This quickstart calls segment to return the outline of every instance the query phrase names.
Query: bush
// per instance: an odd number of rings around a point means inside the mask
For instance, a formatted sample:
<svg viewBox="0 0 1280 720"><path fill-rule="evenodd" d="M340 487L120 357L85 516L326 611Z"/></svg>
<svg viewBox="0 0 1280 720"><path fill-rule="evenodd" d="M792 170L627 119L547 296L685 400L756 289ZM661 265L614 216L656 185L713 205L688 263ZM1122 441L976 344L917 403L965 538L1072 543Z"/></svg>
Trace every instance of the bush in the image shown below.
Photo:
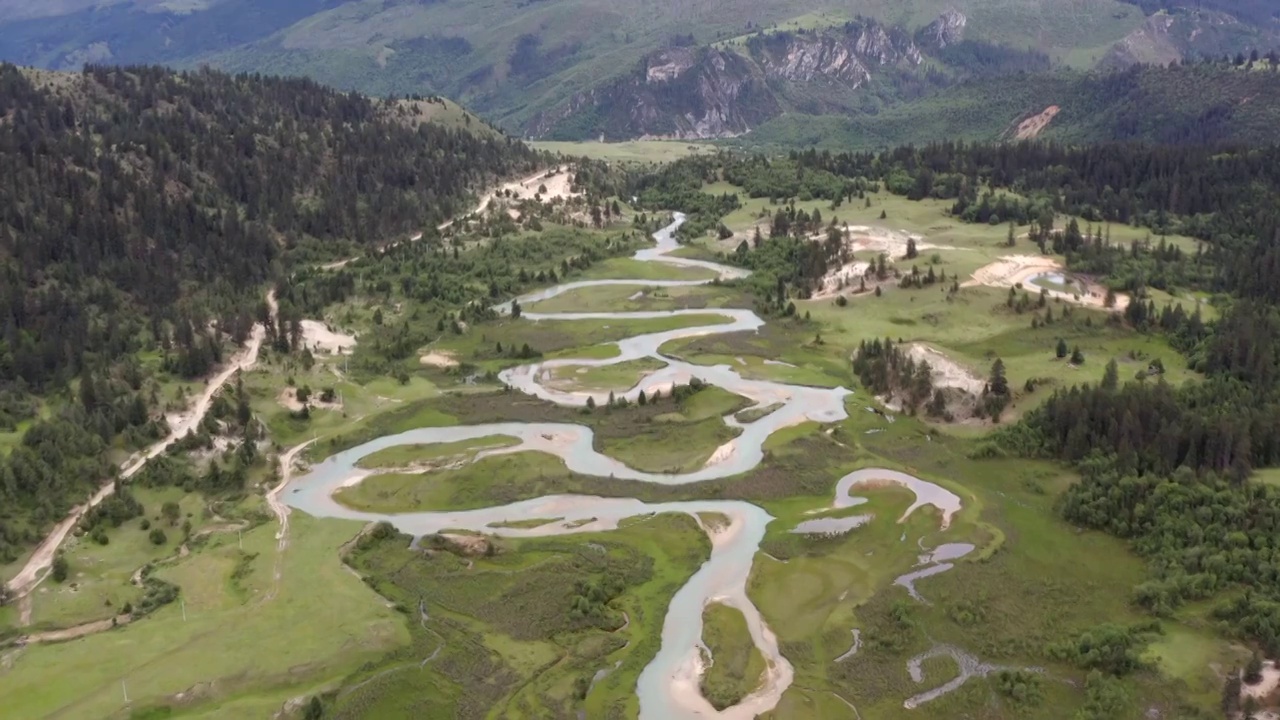
<svg viewBox="0 0 1280 720"><path fill-rule="evenodd" d="M165 544L167 541L167 537L165 533L162 529L157 527L151 530L149 534L149 538L152 543L157 546Z"/></svg>
<svg viewBox="0 0 1280 720"><path fill-rule="evenodd" d="M65 581L69 573L69 563L63 554L59 553L55 557L53 561L51 570L53 582L60 583Z"/></svg>

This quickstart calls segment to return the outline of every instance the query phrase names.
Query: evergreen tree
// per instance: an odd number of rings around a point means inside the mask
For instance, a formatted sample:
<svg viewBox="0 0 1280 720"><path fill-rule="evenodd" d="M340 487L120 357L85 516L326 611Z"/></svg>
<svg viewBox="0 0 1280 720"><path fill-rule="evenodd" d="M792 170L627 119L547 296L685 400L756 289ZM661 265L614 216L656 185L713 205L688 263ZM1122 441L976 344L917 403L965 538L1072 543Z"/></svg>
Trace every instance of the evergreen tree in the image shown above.
<svg viewBox="0 0 1280 720"><path fill-rule="evenodd" d="M1103 378L1101 382L1101 387L1105 390L1115 390L1118 385L1118 367L1114 357L1106 365Z"/></svg>

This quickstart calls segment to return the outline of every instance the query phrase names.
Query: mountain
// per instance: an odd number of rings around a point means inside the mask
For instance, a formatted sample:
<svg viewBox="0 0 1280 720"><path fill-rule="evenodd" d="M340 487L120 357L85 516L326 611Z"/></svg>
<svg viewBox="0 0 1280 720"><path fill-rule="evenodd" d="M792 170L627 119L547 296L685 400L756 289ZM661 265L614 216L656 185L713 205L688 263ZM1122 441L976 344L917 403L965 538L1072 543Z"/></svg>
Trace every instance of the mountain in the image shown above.
<svg viewBox="0 0 1280 720"><path fill-rule="evenodd" d="M831 115L783 114L735 141L745 147L813 146L832 149L872 149L939 140L987 141L1037 138L1073 143L1136 141L1159 143L1201 142L1267 144L1274 140L1274 129L1280 121L1280 65L1262 59L1254 69L1220 61L1173 66L1133 66L1122 70L1081 73L1069 71L976 78L875 113Z"/></svg>
<svg viewBox="0 0 1280 720"><path fill-rule="evenodd" d="M919 0L867 0L854 6L832 0L805 0L784 4L745 0L691 0L679 3L624 4L605 0L499 0L483 6L464 0L109 0L0 0L0 58L47 68L75 69L85 62L162 63L190 69L205 64L229 70L303 75L332 86L375 94L436 94L453 98L512 133L561 137L670 135L719 136L740 133L779 113L867 113L975 75L971 68L939 55L966 41L1049 59L1055 68L1091 69L1205 54L1269 49L1280 36L1274 17L1262 2L1186 2L1193 10L1165 0ZM822 63L822 47L844 46L849 23L864 29L874 22L890 37L909 38L927 58L912 69L910 59L880 59L854 52L867 73L817 73L813 79L795 80L803 65L787 69L771 46ZM648 70L666 65L684 69L677 76L650 83ZM1006 61L1000 70L1040 71L1038 60L1020 67ZM688 86L706 87L706 95L693 98ZM613 105L635 101L643 107L618 110Z"/></svg>
<svg viewBox="0 0 1280 720"><path fill-rule="evenodd" d="M963 38L966 16L952 11L912 36L899 27L887 27L872 19L859 19L834 28L756 34L739 42L700 47L676 47L652 53L629 74L603 86L579 93L558 108L536 115L523 129L532 136L570 139L600 135L608 139L631 137L671 137L685 139L738 136L788 111L811 115L861 113L873 108L877 103L914 95L955 82L957 78L1026 69L1048 70L1051 61L1045 54L1017 51Z"/></svg>
<svg viewBox="0 0 1280 720"><path fill-rule="evenodd" d="M488 130L440 100L380 101L323 87L314 82L202 71L183 74L157 67L90 67L82 74L31 71L0 63L0 171L9 181L0 186L0 411L0 433L27 428L13 450L0 458L0 558L4 561L108 475L112 448L130 450L165 434L153 379L199 378L222 359L230 344L244 343L254 322L265 320L264 288L283 273L287 253L329 249L330 254L430 227L469 205L475 190L498 177L525 172L538 161L531 149ZM75 387L74 400L51 404L45 418L36 399L63 393ZM475 125L474 133L451 125Z"/></svg>

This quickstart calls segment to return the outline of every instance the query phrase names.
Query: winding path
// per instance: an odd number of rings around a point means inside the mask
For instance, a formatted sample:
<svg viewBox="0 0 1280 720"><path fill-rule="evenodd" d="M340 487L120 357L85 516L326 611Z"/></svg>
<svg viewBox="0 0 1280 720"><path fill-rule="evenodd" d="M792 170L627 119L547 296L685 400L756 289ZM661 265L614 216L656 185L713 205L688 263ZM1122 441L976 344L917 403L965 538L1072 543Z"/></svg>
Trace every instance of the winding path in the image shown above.
<svg viewBox="0 0 1280 720"><path fill-rule="evenodd" d="M204 391L182 421L176 424L168 435L125 463L119 474L119 480L127 480L145 466L146 462L164 452L172 444L183 437L198 425L208 410L215 394L239 371L255 365L265 333L263 326L256 323L246 345L221 372L208 381ZM116 479L108 479L86 504L75 507L65 519L58 523L19 572L9 581L8 586L15 597L24 597L37 587L47 575L58 548L86 512L114 493ZM273 293L268 293L268 304L273 307L275 303Z"/></svg>
<svg viewBox="0 0 1280 720"><path fill-rule="evenodd" d="M846 388L814 388L743 378L731 365L699 366L661 355L660 345L673 339L758 329L765 321L747 310L699 310L691 311L545 314L527 311L522 316L532 321L669 317L684 314L716 314L731 318L729 323L640 335L616 342L621 354L609 359L558 359L511 368L500 375L503 381L521 391L561 405L583 406L591 394L558 392L541 384L550 369L561 366L604 366L648 356L666 365L621 395L627 399L697 378L748 398L759 408L777 408L748 424L726 415L724 422L742 431L726 452L716 452L715 462L688 474L640 472L595 450L591 428L566 423L497 423L458 427L422 428L380 438L332 456L292 482L283 502L315 516L389 522L404 532L418 536L460 528L509 537L536 537L613 530L627 517L655 513L719 513L728 518L729 526L708 530L713 548L709 559L673 597L663 624L661 649L640 675L637 685L641 718L663 719L706 718L745 720L774 709L793 680L794 668L779 650L777 639L747 595L745 582L771 516L761 508L743 501L699 501L645 503L635 499L569 495L547 496L501 506L468 511L383 514L355 511L336 502L332 494L362 473L354 464L368 454L396 445L453 442L499 434L518 437L519 445L480 452L477 457L532 449L558 455L573 472L671 485L728 477L748 471L763 461L763 441L780 428L806 421L829 423L845 419ZM713 600L741 610L754 643L766 659L767 668L758 688L733 707L717 712L700 693L702 608ZM936 506L943 514L944 529L961 500L949 491L908 475L880 469L864 469L845 476L837 485L833 507L852 507L865 500L848 495L854 487L886 482L904 485L918 497L907 514L925 504ZM672 235L684 218L678 213L674 222L654 235L656 246L638 252L635 259L711 269L721 278L744 277L746 270L669 255L678 246ZM517 298L523 306L579 288L603 285L673 286L705 284L699 281L606 280L570 283ZM560 518L534 528L497 527L504 523L540 517Z"/></svg>

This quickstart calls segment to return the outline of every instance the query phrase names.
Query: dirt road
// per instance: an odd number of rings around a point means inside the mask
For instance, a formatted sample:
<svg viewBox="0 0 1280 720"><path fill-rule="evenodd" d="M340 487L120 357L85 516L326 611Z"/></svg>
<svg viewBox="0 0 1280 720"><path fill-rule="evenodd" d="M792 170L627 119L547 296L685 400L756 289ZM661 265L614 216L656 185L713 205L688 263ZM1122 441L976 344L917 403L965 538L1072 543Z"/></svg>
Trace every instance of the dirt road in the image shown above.
<svg viewBox="0 0 1280 720"><path fill-rule="evenodd" d="M436 230L442 231L452 226L455 220L484 212L499 193L510 192L519 198L533 195L533 183L544 180L549 183L547 194L548 198L557 197L568 197L573 194L570 189L571 174L567 169L561 174L553 168L539 171L523 179L502 184L489 190L482 195L476 206L468 212L437 225ZM358 255L320 265L321 270L339 270L362 256ZM381 246L382 251L397 247L403 241L394 241ZM410 243L419 241L424 234L420 232L407 239Z"/></svg>
<svg viewBox="0 0 1280 720"><path fill-rule="evenodd" d="M265 329L260 325L255 325L250 338L244 349L218 374L207 382L205 389L183 421L172 427L169 435L126 462L120 473L120 480L128 479L138 472L147 461L162 453L171 445L198 425L210 407L214 396L238 371L251 367L256 361L260 347L265 335ZM56 525L25 565L7 584L16 597L24 596L33 590L46 576L58 548L86 511L101 502L114 492L115 481L106 481L86 504L78 506L62 521ZM268 295L268 303L274 307L273 293Z"/></svg>

